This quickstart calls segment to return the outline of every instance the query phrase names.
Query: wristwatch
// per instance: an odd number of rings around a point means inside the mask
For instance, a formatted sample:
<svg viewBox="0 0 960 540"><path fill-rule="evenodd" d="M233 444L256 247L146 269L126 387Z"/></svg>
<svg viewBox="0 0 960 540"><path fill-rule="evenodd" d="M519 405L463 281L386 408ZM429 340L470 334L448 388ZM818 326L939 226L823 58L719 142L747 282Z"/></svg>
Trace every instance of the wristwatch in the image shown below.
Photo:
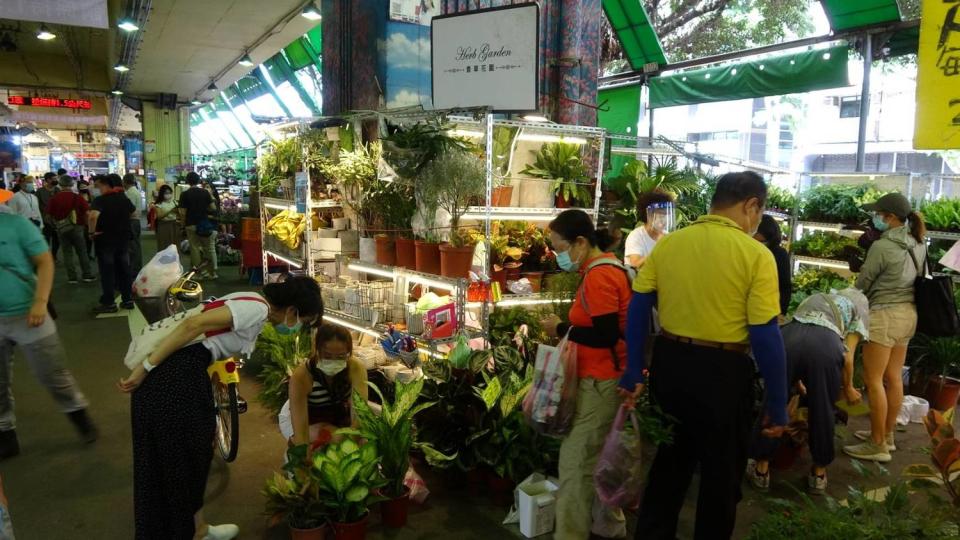
<svg viewBox="0 0 960 540"><path fill-rule="evenodd" d="M150 363L149 358L145 358L142 364L142 365L145 371L149 372L156 367L156 366Z"/></svg>

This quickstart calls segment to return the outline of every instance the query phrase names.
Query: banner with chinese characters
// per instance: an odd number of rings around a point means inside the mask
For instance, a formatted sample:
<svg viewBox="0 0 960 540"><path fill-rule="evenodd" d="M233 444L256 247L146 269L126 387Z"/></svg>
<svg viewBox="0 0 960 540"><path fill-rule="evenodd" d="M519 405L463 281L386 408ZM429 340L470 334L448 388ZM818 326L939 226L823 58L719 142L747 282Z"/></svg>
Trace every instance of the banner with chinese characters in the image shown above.
<svg viewBox="0 0 960 540"><path fill-rule="evenodd" d="M960 3L956 0L924 0L923 5L918 58L917 105L914 144L915 149L960 149Z"/></svg>
<svg viewBox="0 0 960 540"><path fill-rule="evenodd" d="M468 107L490 107L501 112L521 112L536 111L538 107L538 82L539 58L538 49L539 9L537 4L526 3L432 18L431 38L433 103L437 109Z"/></svg>

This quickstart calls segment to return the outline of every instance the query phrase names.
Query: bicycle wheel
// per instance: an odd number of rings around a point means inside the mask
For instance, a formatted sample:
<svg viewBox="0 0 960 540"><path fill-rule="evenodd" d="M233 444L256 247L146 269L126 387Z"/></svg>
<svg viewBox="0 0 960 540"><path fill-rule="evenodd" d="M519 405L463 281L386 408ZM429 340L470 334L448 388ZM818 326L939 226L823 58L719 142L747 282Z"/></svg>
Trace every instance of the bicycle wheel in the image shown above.
<svg viewBox="0 0 960 540"><path fill-rule="evenodd" d="M225 385L216 380L212 381L217 428L216 440L220 452L225 462L232 462L236 457L238 449L239 427L239 410L237 384L233 383Z"/></svg>

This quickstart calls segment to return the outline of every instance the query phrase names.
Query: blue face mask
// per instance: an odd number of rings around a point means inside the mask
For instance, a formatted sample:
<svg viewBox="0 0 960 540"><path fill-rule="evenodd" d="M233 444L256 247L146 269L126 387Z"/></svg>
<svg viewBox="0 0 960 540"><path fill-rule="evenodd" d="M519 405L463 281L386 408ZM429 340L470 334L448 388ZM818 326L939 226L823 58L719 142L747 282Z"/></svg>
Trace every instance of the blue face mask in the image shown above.
<svg viewBox="0 0 960 540"><path fill-rule="evenodd" d="M875 215L872 219L873 225L878 231L883 232L889 229L889 224L886 223L880 215Z"/></svg>
<svg viewBox="0 0 960 540"><path fill-rule="evenodd" d="M567 272L572 272L578 270L579 264L572 261L569 254L569 250L562 252L556 252L556 261L560 269Z"/></svg>
<svg viewBox="0 0 960 540"><path fill-rule="evenodd" d="M286 323L286 319L280 323L276 323L274 326L279 335L289 335L296 334L300 332L302 328L302 320L301 322L298 315L295 324L291 326Z"/></svg>

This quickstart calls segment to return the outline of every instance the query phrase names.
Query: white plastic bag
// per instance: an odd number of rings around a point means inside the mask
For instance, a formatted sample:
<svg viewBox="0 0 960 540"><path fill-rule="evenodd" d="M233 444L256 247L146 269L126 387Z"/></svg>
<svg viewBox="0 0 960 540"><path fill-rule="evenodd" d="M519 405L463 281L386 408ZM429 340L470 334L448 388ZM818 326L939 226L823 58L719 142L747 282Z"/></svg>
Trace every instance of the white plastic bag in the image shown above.
<svg viewBox="0 0 960 540"><path fill-rule="evenodd" d="M141 270L133 284L133 294L138 297L162 297L167 289L176 282L183 273L183 269L180 262L179 254L175 245L171 245L156 254Z"/></svg>
<svg viewBox="0 0 960 540"><path fill-rule="evenodd" d="M922 423L929 410L929 404L926 399L921 398L914 396L908 395L904 397L897 419L897 425L906 425L910 423Z"/></svg>
<svg viewBox="0 0 960 540"><path fill-rule="evenodd" d="M410 489L409 498L412 501L418 504L423 504L429 494L429 490L426 485L424 480L416 471L413 465L411 464L406 473L404 480L404 485Z"/></svg>

